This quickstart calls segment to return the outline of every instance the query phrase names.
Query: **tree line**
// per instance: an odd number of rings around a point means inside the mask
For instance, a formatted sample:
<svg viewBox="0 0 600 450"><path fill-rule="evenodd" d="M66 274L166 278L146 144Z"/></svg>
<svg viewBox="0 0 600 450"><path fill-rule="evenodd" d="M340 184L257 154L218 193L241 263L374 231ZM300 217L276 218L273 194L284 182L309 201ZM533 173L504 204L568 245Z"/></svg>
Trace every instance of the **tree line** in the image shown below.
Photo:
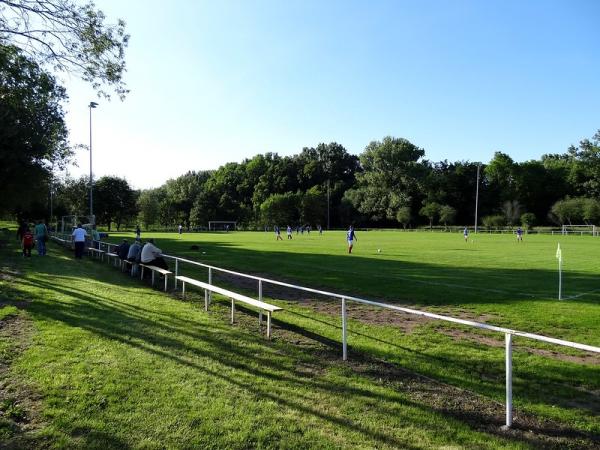
<svg viewBox="0 0 600 450"><path fill-rule="evenodd" d="M352 155L338 142L303 148L297 155L281 156L275 153L260 154L238 163L228 163L213 171L190 171L153 189L136 191L123 179L109 175L98 179L94 186L95 211L98 223L108 226L134 225L171 227L181 223L187 228L206 227L209 220L231 220L246 228L259 229L275 225L306 225L338 228L353 223L358 226L405 227L461 224L474 224L477 175L479 169L479 206L480 224L485 227L524 226L585 223L596 224L600 222L600 132L590 140L585 139L562 154L546 154L539 160L516 162L500 151L486 164L475 162L432 162L425 159L425 151L406 139L389 137L369 143L360 155ZM88 204L89 184L86 177L56 182L53 195L55 215L85 213Z"/></svg>

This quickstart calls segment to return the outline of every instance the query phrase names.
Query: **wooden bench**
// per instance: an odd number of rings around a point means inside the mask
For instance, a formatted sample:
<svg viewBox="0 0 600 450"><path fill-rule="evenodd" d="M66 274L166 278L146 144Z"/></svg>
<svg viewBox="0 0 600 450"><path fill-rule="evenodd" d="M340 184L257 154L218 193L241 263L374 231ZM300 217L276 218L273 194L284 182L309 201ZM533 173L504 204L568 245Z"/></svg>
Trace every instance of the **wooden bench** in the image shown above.
<svg viewBox="0 0 600 450"><path fill-rule="evenodd" d="M234 324L235 301L241 302L259 309L259 329L262 325L262 315L263 311L267 311L267 337L271 338L271 317L272 313L283 309L281 308L231 291L184 276L177 276L176 279L182 282L182 297L185 298L185 284L188 283L197 287L204 289L205 293L205 310L208 311L209 301L208 291L223 295L231 299L231 323Z"/></svg>
<svg viewBox="0 0 600 450"><path fill-rule="evenodd" d="M134 263L126 259L121 261L121 268L123 272L127 271L129 265L131 265L131 276L133 276L135 275L134 270L138 263Z"/></svg>
<svg viewBox="0 0 600 450"><path fill-rule="evenodd" d="M163 275L165 279L164 290L167 291L168 275L172 274L172 272L168 270L157 267L158 266L148 265L140 263L139 265L141 268L141 274L140 279L143 279L144 273L144 268L148 269L152 271L152 286L154 286L155 272L157 272Z"/></svg>
<svg viewBox="0 0 600 450"><path fill-rule="evenodd" d="M103 262L103 256L106 252L103 250L97 249L93 247L88 247L88 254L93 257L94 255L98 255Z"/></svg>
<svg viewBox="0 0 600 450"><path fill-rule="evenodd" d="M114 265L116 268L117 264L116 263L119 259L119 255L115 253L111 252L106 252L107 260L108 264L109 262L110 264L111 258L115 258L114 262L115 261Z"/></svg>

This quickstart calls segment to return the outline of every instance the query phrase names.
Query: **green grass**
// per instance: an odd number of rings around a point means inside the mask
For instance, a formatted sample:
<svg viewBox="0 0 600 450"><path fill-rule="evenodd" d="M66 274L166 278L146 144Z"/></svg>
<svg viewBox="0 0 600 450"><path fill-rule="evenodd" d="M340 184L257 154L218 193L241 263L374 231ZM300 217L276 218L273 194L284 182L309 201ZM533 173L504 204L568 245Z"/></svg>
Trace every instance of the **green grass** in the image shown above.
<svg viewBox="0 0 600 450"><path fill-rule="evenodd" d="M325 310L303 301L273 299L286 310L276 315L273 341L267 341L257 332L256 315L241 308L236 325L229 326L227 302L218 298L207 315L198 301L186 302L152 289L104 264L91 260L75 261L63 250L51 245L49 257L22 259L14 246L2 252L0 288L4 324L17 319L33 324L27 347L19 349L10 336L0 335L9 372L3 375L3 386L16 386L14 396L0 406L1 415L17 424L34 420L33 413L23 421L17 393L23 389L38 401L38 429L25 433L0 421L0 441L22 447L142 448L476 448L590 447L597 445L600 428L597 422L600 375L597 364L571 362L524 351L531 345L539 352L550 348L517 338L514 361L517 420L525 430L501 433L503 389L503 348L483 344L479 339L503 339L475 334L459 339L448 334L456 329L433 322L420 322L407 330L387 316L378 321L364 318L365 310L350 309L350 362L340 361L340 322L334 305L323 299ZM156 234L163 250L222 266L436 310L472 316L489 315L488 321L598 345L597 294L568 301L573 315L562 319L556 311L564 304L551 299L552 285L536 284L543 274L553 277L555 240L529 238L521 248L504 237L478 237L475 244L464 244L458 235L361 232L355 254L347 256L342 233L301 236L290 242L274 242L272 234L252 233L182 235ZM592 290L598 267L593 265L596 242L584 239L561 240L569 279L577 282L577 291ZM442 381L443 385L411 376L402 367ZM540 295L547 288L548 298L514 297L513 291ZM578 261L589 259L589 266L570 263L571 248L576 249ZM505 271L507 282L493 284L495 271ZM450 287L468 283L482 288L477 291ZM205 275L183 266L180 271L196 276ZM189 250L191 243L200 242L200 251ZM266 296L282 297L265 287Z"/></svg>
<svg viewBox="0 0 600 450"><path fill-rule="evenodd" d="M593 345L600 346L600 260L600 240L592 237L535 235L525 237L525 242L518 245L513 236L479 234L466 243L460 234L381 232L361 232L352 256L346 253L345 234L340 232L294 236L293 240L276 241L272 233L204 233L196 234L154 233L157 243L166 253L184 256L214 265L350 294L383 300L451 315L484 320L488 323ZM362 310L351 316L349 339L351 350L372 354L424 374L483 394L498 401L504 401L503 336L434 321L420 324L407 333L398 324L379 320L377 325L361 320ZM600 409L600 373L597 356L517 337L514 358L514 394L517 407L597 433L600 427L594 416ZM325 315L314 320L302 304L294 301L279 301L286 311L278 318L339 342L339 316ZM561 301L557 300L557 262L555 255L558 241L563 251L563 297L577 297ZM207 274L189 265L181 265L179 273L205 278ZM282 297L264 287L266 296ZM190 250L191 244L199 244L200 250ZM111 237L115 243L124 235L116 235ZM569 360L569 356L581 357L576 361ZM568 355L560 359L552 353Z"/></svg>

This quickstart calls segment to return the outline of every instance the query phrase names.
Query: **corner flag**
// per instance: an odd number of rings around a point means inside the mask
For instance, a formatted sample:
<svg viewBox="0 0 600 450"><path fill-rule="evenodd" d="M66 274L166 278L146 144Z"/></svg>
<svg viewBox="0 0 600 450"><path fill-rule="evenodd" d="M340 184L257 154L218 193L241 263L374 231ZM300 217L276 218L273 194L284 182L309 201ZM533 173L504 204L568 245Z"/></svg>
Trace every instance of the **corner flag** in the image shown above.
<svg viewBox="0 0 600 450"><path fill-rule="evenodd" d="M556 257L560 263L561 261L562 263L562 252L560 247L560 243L559 242L556 253Z"/></svg>

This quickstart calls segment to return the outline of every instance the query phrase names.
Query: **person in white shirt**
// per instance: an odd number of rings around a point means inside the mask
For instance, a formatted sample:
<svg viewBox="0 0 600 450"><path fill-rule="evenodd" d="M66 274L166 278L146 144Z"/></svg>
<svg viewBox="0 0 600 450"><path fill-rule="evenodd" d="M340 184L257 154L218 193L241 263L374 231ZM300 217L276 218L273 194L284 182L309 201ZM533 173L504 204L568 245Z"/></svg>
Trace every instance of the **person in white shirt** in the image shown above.
<svg viewBox="0 0 600 450"><path fill-rule="evenodd" d="M162 257L162 250L154 245L154 239L149 239L147 243L143 247L141 253L141 263L147 265L151 265L162 268L168 271L168 267L165 261Z"/></svg>
<svg viewBox="0 0 600 450"><path fill-rule="evenodd" d="M88 236L86 230L79 223L72 233L72 240L74 241L75 249L75 258L80 259L82 258L85 245L85 241L87 236Z"/></svg>

